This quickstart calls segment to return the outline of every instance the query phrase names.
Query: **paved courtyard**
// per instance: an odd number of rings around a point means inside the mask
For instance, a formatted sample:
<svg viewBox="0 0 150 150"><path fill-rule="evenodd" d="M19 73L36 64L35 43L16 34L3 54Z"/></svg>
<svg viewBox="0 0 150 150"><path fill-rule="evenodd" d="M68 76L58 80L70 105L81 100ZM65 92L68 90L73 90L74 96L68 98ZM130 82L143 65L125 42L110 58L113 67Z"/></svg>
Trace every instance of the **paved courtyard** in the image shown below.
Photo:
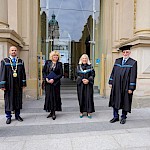
<svg viewBox="0 0 150 150"><path fill-rule="evenodd" d="M83 118L79 118L79 110L76 91L76 86L70 82L62 87L61 93L63 110L62 112L57 112L57 117L55 121L50 118L46 118L48 113L43 110L44 100L44 96L37 100L25 100L23 104L23 108L21 112L21 115L25 121L21 122L16 121L13 116L11 125L6 125L5 121L6 121L3 110L1 108L0 121L0 150L150 150L150 108L133 108L132 113L128 115L127 123L123 125L118 122L112 124L108 122L112 117L112 109L108 107L108 99L105 99L99 96L98 92L95 92L94 96L96 112L93 115L92 119L90 119L85 116Z"/></svg>

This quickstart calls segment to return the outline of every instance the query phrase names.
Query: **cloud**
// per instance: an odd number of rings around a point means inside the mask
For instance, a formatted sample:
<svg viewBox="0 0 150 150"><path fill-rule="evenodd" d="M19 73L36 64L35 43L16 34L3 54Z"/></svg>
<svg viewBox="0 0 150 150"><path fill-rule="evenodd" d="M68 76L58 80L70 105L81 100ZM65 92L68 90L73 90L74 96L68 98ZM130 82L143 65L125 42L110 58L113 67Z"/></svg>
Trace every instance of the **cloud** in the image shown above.
<svg viewBox="0 0 150 150"><path fill-rule="evenodd" d="M81 37L83 28L86 23L89 16L90 15L92 15L92 12L90 12L93 8L93 0L49 0L49 21L51 18L51 16L53 13L54 12L56 16L56 18L59 24L60 29L63 30L67 31L71 36L72 40L74 40L78 41ZM44 11L46 6L46 0L41 0L41 3L42 11ZM96 10L99 11L99 0L96 0ZM91 10L89 11L81 11L83 10ZM96 17L98 13L96 13Z"/></svg>

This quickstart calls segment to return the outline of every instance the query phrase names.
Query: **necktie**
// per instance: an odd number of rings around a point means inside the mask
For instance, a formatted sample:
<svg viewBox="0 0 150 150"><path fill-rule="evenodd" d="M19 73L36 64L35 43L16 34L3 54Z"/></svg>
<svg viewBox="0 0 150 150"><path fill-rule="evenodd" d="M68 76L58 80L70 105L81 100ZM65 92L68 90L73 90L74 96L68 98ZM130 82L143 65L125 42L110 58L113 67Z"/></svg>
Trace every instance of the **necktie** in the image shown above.
<svg viewBox="0 0 150 150"><path fill-rule="evenodd" d="M124 60L123 58L122 65L124 65L126 61L125 58Z"/></svg>
<svg viewBox="0 0 150 150"><path fill-rule="evenodd" d="M16 59L14 57L12 60L13 63L16 63Z"/></svg>
<svg viewBox="0 0 150 150"><path fill-rule="evenodd" d="M16 59L14 58L13 57L12 62L13 66L16 66Z"/></svg>

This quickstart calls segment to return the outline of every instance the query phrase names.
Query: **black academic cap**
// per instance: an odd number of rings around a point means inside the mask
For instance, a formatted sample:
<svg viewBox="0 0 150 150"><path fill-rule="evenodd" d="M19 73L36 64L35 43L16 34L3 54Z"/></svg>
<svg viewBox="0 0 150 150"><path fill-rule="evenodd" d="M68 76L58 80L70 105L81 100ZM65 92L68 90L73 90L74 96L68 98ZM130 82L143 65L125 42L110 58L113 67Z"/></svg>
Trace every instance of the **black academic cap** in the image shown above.
<svg viewBox="0 0 150 150"><path fill-rule="evenodd" d="M131 50L129 49L133 46L131 45L126 45L121 47L118 49L123 51L126 50Z"/></svg>

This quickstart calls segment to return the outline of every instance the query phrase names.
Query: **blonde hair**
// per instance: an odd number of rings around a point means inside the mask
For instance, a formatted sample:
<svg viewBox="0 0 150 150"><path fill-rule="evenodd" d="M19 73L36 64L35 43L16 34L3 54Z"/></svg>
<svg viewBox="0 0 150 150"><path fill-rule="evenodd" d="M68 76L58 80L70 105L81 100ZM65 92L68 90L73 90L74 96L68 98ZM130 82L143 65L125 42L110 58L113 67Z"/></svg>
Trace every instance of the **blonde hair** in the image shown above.
<svg viewBox="0 0 150 150"><path fill-rule="evenodd" d="M84 54L80 57L79 62L78 64L82 64L82 58L85 57L87 58L87 64L90 65L91 64L89 58L87 54Z"/></svg>
<svg viewBox="0 0 150 150"><path fill-rule="evenodd" d="M49 55L49 59L52 60L52 57L55 55L59 56L58 57L58 62L60 59L60 53L57 51L56 50L52 51Z"/></svg>

